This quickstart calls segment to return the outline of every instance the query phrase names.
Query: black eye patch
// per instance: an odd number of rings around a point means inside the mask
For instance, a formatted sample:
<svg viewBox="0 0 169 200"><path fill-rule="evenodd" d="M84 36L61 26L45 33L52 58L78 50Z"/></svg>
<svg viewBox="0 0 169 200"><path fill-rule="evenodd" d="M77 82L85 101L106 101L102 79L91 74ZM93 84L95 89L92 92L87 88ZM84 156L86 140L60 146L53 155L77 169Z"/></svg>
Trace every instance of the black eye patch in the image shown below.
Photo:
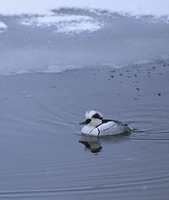
<svg viewBox="0 0 169 200"><path fill-rule="evenodd" d="M85 123L86 121L86 124L89 124L91 121L91 119L86 119Z"/></svg>
<svg viewBox="0 0 169 200"><path fill-rule="evenodd" d="M93 115L92 118L96 118L101 119L103 118L97 113Z"/></svg>

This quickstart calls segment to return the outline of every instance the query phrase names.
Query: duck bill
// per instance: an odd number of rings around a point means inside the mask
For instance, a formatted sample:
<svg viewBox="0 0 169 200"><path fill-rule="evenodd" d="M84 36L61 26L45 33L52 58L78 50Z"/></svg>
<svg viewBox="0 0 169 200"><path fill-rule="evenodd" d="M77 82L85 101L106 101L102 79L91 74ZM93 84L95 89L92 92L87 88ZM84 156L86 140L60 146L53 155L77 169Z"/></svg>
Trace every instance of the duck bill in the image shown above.
<svg viewBox="0 0 169 200"><path fill-rule="evenodd" d="M85 120L84 122L81 122L78 124L82 125L86 125L87 124Z"/></svg>

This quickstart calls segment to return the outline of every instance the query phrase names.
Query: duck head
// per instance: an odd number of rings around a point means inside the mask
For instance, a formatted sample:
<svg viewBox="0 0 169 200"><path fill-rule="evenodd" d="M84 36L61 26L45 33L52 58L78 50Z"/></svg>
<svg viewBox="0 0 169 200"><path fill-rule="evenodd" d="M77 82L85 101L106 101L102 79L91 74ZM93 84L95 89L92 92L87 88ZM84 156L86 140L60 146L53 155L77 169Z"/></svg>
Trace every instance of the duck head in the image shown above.
<svg viewBox="0 0 169 200"><path fill-rule="evenodd" d="M103 115L99 112L94 110L90 110L86 112L85 115L85 120L84 122L80 122L81 125L89 125L95 127L96 127L102 123Z"/></svg>

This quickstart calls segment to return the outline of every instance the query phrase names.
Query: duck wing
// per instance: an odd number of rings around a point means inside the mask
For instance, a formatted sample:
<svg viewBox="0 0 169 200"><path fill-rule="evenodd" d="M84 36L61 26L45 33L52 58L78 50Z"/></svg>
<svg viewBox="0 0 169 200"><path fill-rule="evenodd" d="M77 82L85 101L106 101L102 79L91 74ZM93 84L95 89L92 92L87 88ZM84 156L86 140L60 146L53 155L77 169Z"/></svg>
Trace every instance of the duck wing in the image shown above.
<svg viewBox="0 0 169 200"><path fill-rule="evenodd" d="M104 119L103 118L102 123L113 122L119 125L125 125L125 124L117 120Z"/></svg>

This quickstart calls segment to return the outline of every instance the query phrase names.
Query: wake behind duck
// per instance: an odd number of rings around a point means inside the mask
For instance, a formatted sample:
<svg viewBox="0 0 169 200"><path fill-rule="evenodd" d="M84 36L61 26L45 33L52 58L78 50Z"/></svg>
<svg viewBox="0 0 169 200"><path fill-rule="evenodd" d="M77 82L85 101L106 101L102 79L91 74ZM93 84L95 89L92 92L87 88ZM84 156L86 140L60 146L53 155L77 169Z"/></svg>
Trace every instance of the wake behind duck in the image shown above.
<svg viewBox="0 0 169 200"><path fill-rule="evenodd" d="M84 124L86 125L82 128L81 133L86 135L95 136L106 136L122 134L126 133L126 134L130 133L132 129L128 126L128 125L116 120L103 119L103 115L99 112L98 111L90 110L85 113L85 121L80 123L81 125Z"/></svg>

